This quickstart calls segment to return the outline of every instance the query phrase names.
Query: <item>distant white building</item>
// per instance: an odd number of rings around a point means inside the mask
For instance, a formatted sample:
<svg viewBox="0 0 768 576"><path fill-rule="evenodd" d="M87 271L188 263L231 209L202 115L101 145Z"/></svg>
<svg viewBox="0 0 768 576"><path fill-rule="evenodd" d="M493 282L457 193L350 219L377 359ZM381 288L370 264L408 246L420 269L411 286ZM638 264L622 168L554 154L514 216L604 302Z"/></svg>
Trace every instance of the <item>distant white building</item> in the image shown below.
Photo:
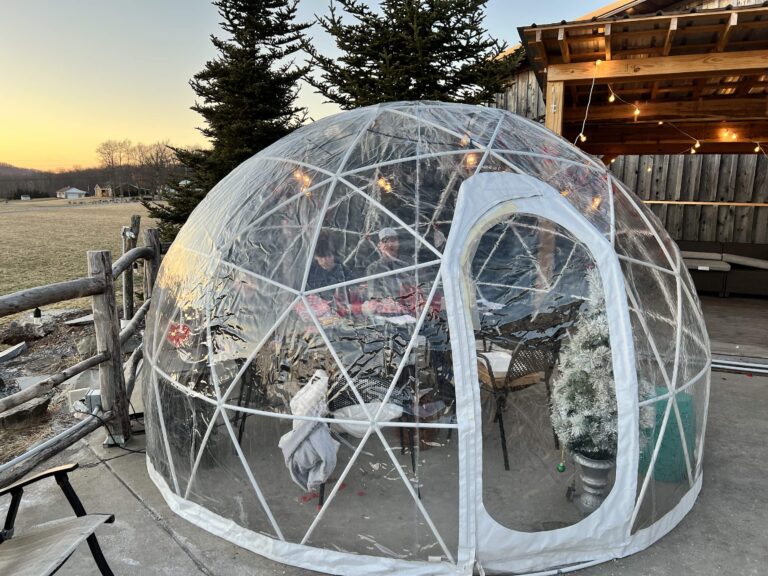
<svg viewBox="0 0 768 576"><path fill-rule="evenodd" d="M66 186L56 191L56 197L66 199L79 199L85 197L87 194L87 192L71 186Z"/></svg>

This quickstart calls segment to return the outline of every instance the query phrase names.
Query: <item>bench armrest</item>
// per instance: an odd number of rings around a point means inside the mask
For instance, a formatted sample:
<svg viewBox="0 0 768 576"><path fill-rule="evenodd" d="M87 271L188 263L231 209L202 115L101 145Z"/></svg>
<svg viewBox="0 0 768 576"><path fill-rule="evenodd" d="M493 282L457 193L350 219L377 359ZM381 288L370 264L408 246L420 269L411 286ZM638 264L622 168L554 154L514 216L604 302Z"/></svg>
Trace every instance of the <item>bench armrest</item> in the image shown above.
<svg viewBox="0 0 768 576"><path fill-rule="evenodd" d="M17 489L22 488L38 481L49 477L63 474L67 474L78 468L78 463L71 463L46 470L31 477L20 480L15 483L1 489L0 490L0 496L10 493Z"/></svg>

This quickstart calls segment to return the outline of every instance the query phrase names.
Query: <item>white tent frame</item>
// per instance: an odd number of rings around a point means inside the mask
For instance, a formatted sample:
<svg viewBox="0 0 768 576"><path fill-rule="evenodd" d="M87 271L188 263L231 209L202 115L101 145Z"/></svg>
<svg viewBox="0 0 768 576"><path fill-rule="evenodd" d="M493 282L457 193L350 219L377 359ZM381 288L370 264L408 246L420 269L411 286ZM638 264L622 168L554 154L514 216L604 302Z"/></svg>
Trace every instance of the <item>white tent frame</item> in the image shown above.
<svg viewBox="0 0 768 576"><path fill-rule="evenodd" d="M225 392L214 375L215 400L201 394L195 397L216 407L201 444L185 491L177 480L158 390L158 376L185 394L191 392L161 369L156 362L161 340L145 355L152 372L149 381L160 423L160 431L174 486L170 486L147 458L149 473L173 511L215 534L272 559L310 569L322 569L338 574L470 574L476 565L491 570L537 571L552 565L569 566L541 574L573 570L643 549L671 530L692 507L701 487L701 463L704 429L700 430L698 459L692 469L675 395L697 384L708 385L709 356L702 372L676 389L677 363L682 338L681 315L682 301L696 309L696 300L680 276L685 273L679 253L670 253L652 223L626 191L610 176L606 178L610 223L608 235L601 232L549 185L524 174L502 154L548 159L603 174L605 170L590 157L583 155L583 162L493 147L504 118L503 110L487 145L454 151L418 155L344 171L346 163L356 143L383 109L462 139L463 135L425 119L418 112L438 104L423 104L413 113L396 106L374 106L335 172L288 158L257 156L261 160L288 163L327 176L310 190L327 188L322 212L318 216L300 289L291 288L271 278L222 260L223 251L213 254L195 253L295 296L254 349ZM482 503L482 446L478 441L479 405L476 388L477 372L471 325L466 313L467 289L458 280L469 255L468 248L487 223L511 211L537 215L559 224L584 242L594 257L603 280L607 302L625 303L625 293L634 308L640 308L623 281L619 260L674 275L677 289L675 364L672 376L667 373L650 332L644 326L669 392L646 402L667 400L666 412L649 468L653 468L670 415L675 414L686 456L689 491L669 513L648 528L632 533L633 525L652 474L648 474L639 497L635 500L638 460L638 400L629 310L623 305L608 306L619 421L619 447L615 486L602 507L577 525L549 532L529 534L508 530L489 517ZM256 354L300 301L364 410L364 403L305 296L348 284L420 269L437 270L432 288L382 406L388 400L414 346L432 299L441 284L445 292L452 346L455 353L457 424L377 422L382 410L369 415L369 429L300 544L286 541L238 444L227 413L235 411L275 418L300 419L361 425L356 421L288 415L227 404L227 398ZM398 473L443 550L443 560L429 563L344 553L305 545L370 436L378 436ZM311 256L323 225L323 218L338 183L362 197L435 255L434 259L399 270L313 290L305 289ZM442 253L417 232L418 223L407 224L346 177L405 161L471 152L483 154L473 177L463 181L448 243ZM381 432L381 427L458 428L460 440L460 539L457 554L449 550ZM273 539L246 529L187 499L206 443L220 414L224 419L231 442L279 539ZM616 254L613 249L615 237L614 193L621 193L637 211L667 257L670 269ZM304 192L288 198L259 216L250 226L254 226L301 197ZM510 168L510 173L479 173L489 158ZM465 201L468 188L488 201L481 206ZM518 118L536 130L553 136L538 124ZM155 315L154 334L163 334L158 327L159 315ZM209 356L212 375L215 359ZM195 254L194 248L180 247Z"/></svg>

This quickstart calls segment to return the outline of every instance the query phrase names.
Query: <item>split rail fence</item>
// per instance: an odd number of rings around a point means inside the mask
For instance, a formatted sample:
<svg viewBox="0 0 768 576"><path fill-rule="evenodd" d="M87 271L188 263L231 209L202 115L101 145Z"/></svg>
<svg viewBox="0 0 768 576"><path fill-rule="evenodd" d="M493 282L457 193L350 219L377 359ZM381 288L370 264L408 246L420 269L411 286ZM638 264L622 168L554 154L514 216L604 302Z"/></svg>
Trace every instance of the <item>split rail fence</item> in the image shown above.
<svg viewBox="0 0 768 576"><path fill-rule="evenodd" d="M124 444L131 436L129 406L137 375L138 367L143 355L142 346L137 347L127 361L123 362L123 350L126 343L137 331L149 308L152 292L160 264L162 250L158 230L150 228L144 232L144 246L137 247L140 223L140 216L132 216L131 225L122 228L122 256L113 263L110 251L91 251L87 253L88 277L27 289L0 297L0 318L53 304L91 295L97 353L90 357L28 388L0 400L0 414L13 409L37 397L50 393L62 383L87 370L99 366L100 407L79 423L0 466L0 488L9 485L27 474L32 468L76 442L105 423L108 429L108 443ZM143 304L134 311L134 263L144 260ZM117 307L115 281L122 276L123 318L127 321L122 329Z"/></svg>

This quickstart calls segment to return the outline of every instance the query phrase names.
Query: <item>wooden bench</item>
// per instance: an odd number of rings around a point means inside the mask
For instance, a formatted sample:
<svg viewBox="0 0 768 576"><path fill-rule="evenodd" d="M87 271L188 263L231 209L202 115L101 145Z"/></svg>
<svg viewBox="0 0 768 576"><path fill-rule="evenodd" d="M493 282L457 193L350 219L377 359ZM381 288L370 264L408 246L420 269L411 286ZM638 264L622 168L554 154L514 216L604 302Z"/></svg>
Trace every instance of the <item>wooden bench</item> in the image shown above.
<svg viewBox="0 0 768 576"><path fill-rule="evenodd" d="M32 477L20 481L0 490L0 496L11 494L11 500L3 529L0 533L0 575L29 576L47 576L57 571L66 561L81 543L86 540L96 563L102 575L109 576L113 574L104 557L94 533L97 527L105 523L114 523L114 516L107 514L87 514L83 506L71 485L67 475L79 466L75 464L69 464L47 470ZM54 477L77 516L51 521L31 528L18 535L14 533L14 524L23 493L24 487L52 476Z"/></svg>

